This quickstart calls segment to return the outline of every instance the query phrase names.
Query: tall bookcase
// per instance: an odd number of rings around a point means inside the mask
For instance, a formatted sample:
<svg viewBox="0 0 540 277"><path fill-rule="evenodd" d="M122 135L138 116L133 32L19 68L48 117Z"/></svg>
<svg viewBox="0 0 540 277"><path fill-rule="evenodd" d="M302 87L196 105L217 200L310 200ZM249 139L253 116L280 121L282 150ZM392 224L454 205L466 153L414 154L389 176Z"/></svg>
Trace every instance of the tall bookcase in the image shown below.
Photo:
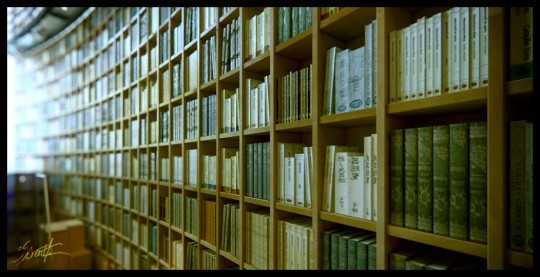
<svg viewBox="0 0 540 277"><path fill-rule="evenodd" d="M404 102L389 103L389 33L404 28L423 16L431 16L449 8L345 8L322 20L320 8L312 8L312 27L278 45L278 8L270 8L270 38L268 50L246 61L246 28L250 18L263 12L263 8L217 8L217 20L206 29L200 7L193 41L187 39L188 17L193 16L189 8L102 8L90 9L65 31L28 55L44 78L38 78L35 87L47 91L47 123L53 127L44 139L50 151L43 156L45 169L57 194L60 216L82 218L86 224L89 244L97 251L97 268L172 268L172 241L182 239L185 258L189 242L196 244L199 266L205 249L217 254L217 268L223 269L236 265L241 269L257 269L247 262L246 243L248 212L261 209L269 213L269 269L278 269L278 220L299 216L311 220L315 261L314 268L322 268L322 232L336 226L345 226L376 232L377 269L389 269L389 254L412 241L481 258L487 260L487 269L502 269L511 265L532 268L532 255L511 250L508 244L507 161L508 123L510 119L532 117L518 108L532 98L532 78L506 83L507 51L504 8L489 8L489 83L486 87ZM488 143L487 203L487 245L390 225L390 195L390 132L397 128L487 120ZM377 133L377 198L378 220L369 221L323 211L322 207L326 146L331 145L363 146L361 137ZM377 104L372 108L339 114L323 115L326 52L331 47L357 47L364 44L364 26L377 19ZM297 142L313 147L312 208L279 204L277 171L278 143ZM311 118L285 123L277 123L277 80L292 70L312 65ZM270 142L269 165L270 194L269 201L246 196L248 162L246 156L248 145L257 142ZM270 126L252 129L247 128L247 79L261 79L269 75ZM241 248L238 257L222 250L221 234L224 204L239 204ZM224 27L235 20L239 23L239 65L234 69L222 72ZM239 88L239 131L222 133L222 90ZM239 194L222 191L223 148L238 148ZM202 136L202 118L203 98L216 94L216 135ZM131 239L131 228L118 223L128 217L128 224L147 225L150 238L153 225L157 226L157 245L144 245ZM216 77L203 84L203 46L215 36ZM142 212L124 200L136 201L134 191L143 187L148 188L146 208L152 210L151 190L156 189L158 204L157 217ZM203 211L207 200L216 202L216 244L205 240ZM215 155L217 162L216 190L202 188L204 155ZM186 231L188 197L197 199L198 235ZM196 101L198 128L194 137L187 137L189 101ZM182 222L179 228L172 225L173 193L182 193ZM182 140L173 140L174 110L178 105L183 119ZM196 188L187 184L193 164L188 165L190 150L197 151ZM178 64L184 79L178 96L173 94L172 72ZM173 162L175 155L183 158L183 185L172 181L177 171ZM107 139L114 133L114 143L106 148L89 145L105 132ZM161 197L168 197L168 216L160 209ZM86 120L98 113L113 114L104 120ZM144 255L147 259L136 267L132 257ZM157 103L152 106L152 85L156 85ZM113 186L120 195L103 196ZM162 166L167 167L168 180L161 179ZM195 87L189 87L189 76L194 74ZM180 28L181 40L174 40L176 28ZM162 136L164 121L168 122L165 140ZM195 55L196 71L189 61L191 55ZM157 177L150 181L152 163ZM97 197L98 186L102 186L101 199ZM118 242L122 253L115 253ZM130 253L130 260L125 260L124 253ZM139 138L134 146L132 134ZM101 230L101 239L96 236L96 230ZM146 137L146 144L142 144L142 136ZM169 163L160 162L168 157ZM120 132L123 138L117 143Z"/></svg>

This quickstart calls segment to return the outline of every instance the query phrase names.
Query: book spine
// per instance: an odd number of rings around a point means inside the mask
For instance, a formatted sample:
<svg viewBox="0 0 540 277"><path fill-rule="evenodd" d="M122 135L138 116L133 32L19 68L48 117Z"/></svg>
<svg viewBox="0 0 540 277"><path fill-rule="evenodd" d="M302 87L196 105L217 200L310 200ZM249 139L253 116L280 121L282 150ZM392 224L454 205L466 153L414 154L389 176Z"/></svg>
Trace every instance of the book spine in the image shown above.
<svg viewBox="0 0 540 277"><path fill-rule="evenodd" d="M455 7L450 10L449 22L450 20L449 27L450 28L449 33L450 37L449 37L451 45L449 57L450 59L449 67L450 75L450 84L451 92L456 92L460 90L460 86L459 82L460 78L460 31L461 33L460 24L460 14L459 7Z"/></svg>
<svg viewBox="0 0 540 277"><path fill-rule="evenodd" d="M511 248L520 251L524 251L525 247L525 204L524 200L525 188L525 181L524 170L525 166L524 162L525 150L525 121L512 121L510 124L510 202L510 242Z"/></svg>
<svg viewBox="0 0 540 277"><path fill-rule="evenodd" d="M348 153L346 152L340 152L336 154L335 171L335 197L334 201L335 205L335 213L346 215L348 215L348 177L348 163L347 165Z"/></svg>
<svg viewBox="0 0 540 277"><path fill-rule="evenodd" d="M402 73L402 79L403 83L402 96L404 102L410 100L411 82L410 83L411 73L410 67L411 61L411 41L410 43L411 35L411 27L409 26L402 30L402 52L403 56Z"/></svg>
<svg viewBox="0 0 540 277"><path fill-rule="evenodd" d="M403 38L403 30L399 30L397 31L396 32L396 47L395 45L396 51L395 50L396 56L396 66L395 64L396 79L395 83L396 85L396 93L395 91L396 102L400 102L404 99L403 96L403 87L404 89L403 82L403 74L402 67L404 55L403 54L403 42L402 44Z"/></svg>
<svg viewBox="0 0 540 277"><path fill-rule="evenodd" d="M417 64L418 64L417 80L418 80L417 94L418 98L424 98L426 94L426 69L427 59L426 36L426 18L424 17L419 19L417 23L418 31L417 37L418 43L418 54L417 56L418 60Z"/></svg>
<svg viewBox="0 0 540 277"><path fill-rule="evenodd" d="M442 40L441 41L441 59L442 71L441 81L442 89L441 93L446 93L450 92L451 72L450 66L451 58L451 47L452 49L451 38L450 26L451 18L451 11L449 10L442 13L441 36Z"/></svg>
<svg viewBox="0 0 540 277"><path fill-rule="evenodd" d="M378 24L376 19L371 22L372 28L372 51L371 56L372 70L371 74L372 78L372 87L371 91L372 99L372 106L376 106L377 104L377 85L378 81L377 77L379 76L377 69L378 57L377 58L378 48L378 42L377 44L378 38Z"/></svg>
<svg viewBox="0 0 540 277"><path fill-rule="evenodd" d="M469 239L473 241L486 244L487 240L487 129L486 122L475 122L469 124L469 195L470 199L469 204Z"/></svg>
<svg viewBox="0 0 540 277"><path fill-rule="evenodd" d="M334 200L334 182L333 184L334 169L335 145L329 145L326 149L325 171L324 186L323 205L322 209L325 211L332 212L334 211L333 198Z"/></svg>
<svg viewBox="0 0 540 277"><path fill-rule="evenodd" d="M349 103L349 51L350 50L346 49L336 54L336 96L335 100L336 108L336 113L341 113L349 111L348 105Z"/></svg>
<svg viewBox="0 0 540 277"><path fill-rule="evenodd" d="M470 59L470 88L478 88L480 84L480 30L480 7L472 7L470 13L471 20L470 21Z"/></svg>
<svg viewBox="0 0 540 277"><path fill-rule="evenodd" d="M295 154L295 163L296 161L295 172L296 183L295 190L295 205L303 207L305 203L304 199L305 197L305 181L304 177L305 177L304 173L305 167L304 162L305 164L305 158L304 154Z"/></svg>
<svg viewBox="0 0 540 277"><path fill-rule="evenodd" d="M371 177L372 183L372 219L377 222L377 206L378 200L377 202L378 180L378 175L377 177L378 171L378 165L377 140L377 134L373 134L371 135L372 153L371 161L372 165L372 179Z"/></svg>
<svg viewBox="0 0 540 277"><path fill-rule="evenodd" d="M371 136L367 137L364 137L364 219L368 220L372 220L372 162L371 164L372 158L372 151Z"/></svg>
<svg viewBox="0 0 540 277"><path fill-rule="evenodd" d="M511 7L510 10L510 80L515 80L533 77L533 7Z"/></svg>
<svg viewBox="0 0 540 277"><path fill-rule="evenodd" d="M372 94L373 84L373 64L372 66L373 58L373 48L372 50L373 42L373 37L372 33L373 29L373 24L371 23L365 26L365 37L364 70L365 75L364 106L366 108L372 107L372 98L373 92Z"/></svg>
<svg viewBox="0 0 540 277"><path fill-rule="evenodd" d="M349 65L349 101L348 105L350 110L358 110L363 108L364 92L364 77L363 66L364 46L355 50L349 52L349 57L350 61L348 67Z"/></svg>
<svg viewBox="0 0 540 277"><path fill-rule="evenodd" d="M468 177L468 127L467 123L449 124L449 146L450 156L449 160L450 166L450 183L449 187L450 203L449 229L451 238L468 240L468 208L469 200Z"/></svg>
<svg viewBox="0 0 540 277"><path fill-rule="evenodd" d="M460 51L460 83L461 85L460 90L465 90L469 89L470 85L470 74L469 70L470 62L470 28L469 24L470 20L470 7L459 7L460 17L460 21L459 25L460 31L459 30Z"/></svg>
<svg viewBox="0 0 540 277"><path fill-rule="evenodd" d="M433 127L424 127L418 128L418 229L427 232L432 232L432 226L433 216L432 212L433 204L433 188L432 184L433 176L432 168L433 162Z"/></svg>
<svg viewBox="0 0 540 277"><path fill-rule="evenodd" d="M533 162L533 123L527 122L525 128L525 165L524 171L525 191L524 190L525 206L525 252L529 253L533 253L533 240L534 234L533 223L533 169L534 171Z"/></svg>
<svg viewBox="0 0 540 277"><path fill-rule="evenodd" d="M418 50L419 46L418 39L418 22L417 22L409 26L410 32L410 49L409 47L410 53L409 67L410 73L410 88L409 99L412 100L416 99L418 91L418 62L419 64L418 55Z"/></svg>
<svg viewBox="0 0 540 277"><path fill-rule="evenodd" d="M404 186L405 190L404 197L405 195L405 227L414 229L418 229L418 194L417 177L418 155L418 130L415 128L405 129L405 182Z"/></svg>
<svg viewBox="0 0 540 277"><path fill-rule="evenodd" d="M364 211L364 201L363 197L364 193L364 188L363 184L364 176L364 157L357 155L352 155L348 157L349 174L348 179L349 191L348 198L349 196L348 202L349 206L348 211L348 215L358 218L364 218L364 213L361 211Z"/></svg>
<svg viewBox="0 0 540 277"><path fill-rule="evenodd" d="M403 139L404 133L403 129L391 131L391 141L390 182L391 180L390 187L390 223L395 226L404 226L404 183L403 168L404 156Z"/></svg>
<svg viewBox="0 0 540 277"><path fill-rule="evenodd" d="M396 40L397 42L396 36L398 32L399 31L393 31L391 32L390 33L390 74L389 72L390 80L390 103L394 103L397 99L396 94L396 85L397 87L396 80L397 80L396 75L397 70L396 69L397 64L396 61L397 56L396 55Z"/></svg>

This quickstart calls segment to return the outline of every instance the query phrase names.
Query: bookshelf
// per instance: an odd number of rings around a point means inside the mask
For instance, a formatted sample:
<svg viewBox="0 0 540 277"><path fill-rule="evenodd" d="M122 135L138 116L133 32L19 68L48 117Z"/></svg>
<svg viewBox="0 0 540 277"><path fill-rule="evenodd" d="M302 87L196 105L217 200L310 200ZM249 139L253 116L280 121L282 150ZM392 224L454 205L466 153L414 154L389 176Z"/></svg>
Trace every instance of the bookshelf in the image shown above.
<svg viewBox="0 0 540 277"><path fill-rule="evenodd" d="M51 182L60 205L58 216L82 218L86 222L89 242L98 255L98 268L203 268L202 261L215 253L217 268L258 269L248 259L248 222L251 214L262 213L268 216L268 269L279 269L282 252L278 244L280 222L298 217L311 230L313 255L312 269L322 269L322 233L337 226L376 232L376 269L390 269L390 254L410 243L418 243L478 257L486 261L488 269L504 269L511 265L532 269L532 255L512 250L507 243L507 156L508 128L509 120L533 118L520 108L532 99L532 78L505 82L505 8L489 8L489 86L402 102L389 103L390 67L389 32L404 28L424 16L432 16L449 8L344 8L321 20L321 8L311 8L312 26L278 44L279 8L268 8L270 42L252 57L246 60L246 32L250 19L266 12L262 7L216 8L212 21L205 21L203 8L92 8L67 29L46 44L28 54L43 77L33 86L47 91L45 105L51 110L45 115L50 128L44 139L50 150L44 156L44 170L53 176ZM487 121L488 138L487 243L483 244L395 226L390 223L390 133L396 129L475 121ZM361 138L377 133L377 221L367 220L325 211L323 207L326 150L328 145L364 146ZM377 44L375 85L377 104L370 108L329 115L323 113L327 50L334 46L353 49L365 44L364 27L375 20L378 25L374 36ZM313 149L311 207L289 205L278 201L279 143L300 143ZM278 121L280 79L290 73L311 66L310 113L306 118L287 122ZM268 145L267 164L261 170L269 193L268 197L247 196L250 165L249 149L259 144ZM249 80L265 81L268 100L269 125L249 126ZM237 256L223 249L224 213L228 204L238 204L239 251ZM236 179L239 193L224 190L225 148L238 149ZM238 129L227 133L221 115L225 113L226 90L237 90ZM208 202L215 203L215 244L204 238L208 223L203 212ZM215 189L204 187L206 156L215 156ZM236 66L223 38L232 31L240 35L236 46L239 50ZM173 224L173 196L182 198L180 224ZM183 80L176 95L173 72L176 65L180 69ZM182 241L180 264L173 255L173 241ZM56 142L74 140L65 151L57 151ZM124 224L138 229L137 237L126 236ZM215 122L203 121L202 113L217 114ZM203 59L216 67L212 75L203 65ZM178 115L182 120L180 134L174 132ZM54 109L67 98L69 109ZM77 186L92 187L86 194L76 190ZM215 132L204 133L203 126L215 126ZM215 104L211 109L206 99L215 96ZM85 36L72 39L80 30L86 32ZM204 56L207 49L213 49L213 57ZM130 195L131 201L124 206L125 195ZM115 22L114 33L106 22ZM116 193L120 194L122 202L115 201ZM114 59L108 59L112 48ZM160 238L151 242L152 235ZM117 182L121 191L115 192ZM212 47L205 46L212 39ZM229 64L222 67L225 58ZM155 216L150 212L157 207Z"/></svg>

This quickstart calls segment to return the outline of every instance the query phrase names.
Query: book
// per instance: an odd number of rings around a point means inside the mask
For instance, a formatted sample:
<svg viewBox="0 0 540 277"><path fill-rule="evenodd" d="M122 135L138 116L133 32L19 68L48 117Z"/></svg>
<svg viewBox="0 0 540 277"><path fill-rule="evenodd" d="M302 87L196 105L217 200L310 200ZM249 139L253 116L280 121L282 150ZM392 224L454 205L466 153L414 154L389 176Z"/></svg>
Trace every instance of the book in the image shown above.
<svg viewBox="0 0 540 277"><path fill-rule="evenodd" d="M433 233L438 235L449 236L449 170L449 129L448 125L439 125L433 127Z"/></svg>
<svg viewBox="0 0 540 277"><path fill-rule="evenodd" d="M418 227L418 187L417 178L418 156L418 128L409 128L404 131L405 136L404 141L405 141L404 148L405 157L404 161L405 165L404 200L404 226L408 228L417 229Z"/></svg>
<svg viewBox="0 0 540 277"><path fill-rule="evenodd" d="M433 214L432 215L433 203L433 173L432 169L433 163L433 127L429 126L430 127L422 127L418 128L418 169L417 174L418 196L418 229L427 232L432 232Z"/></svg>
<svg viewBox="0 0 540 277"><path fill-rule="evenodd" d="M335 77L335 97L336 113L341 113L349 111L349 90L350 92L349 83L349 51L350 50L346 49L336 54Z"/></svg>
<svg viewBox="0 0 540 277"><path fill-rule="evenodd" d="M390 223L395 226L404 226L404 153L404 129L398 129L391 131L390 136L391 147L390 150Z"/></svg>
<svg viewBox="0 0 540 277"><path fill-rule="evenodd" d="M526 166L524 162L525 152L525 130L526 122L523 120L510 122L510 154L509 163L510 199L510 217L510 247L515 250L524 251L525 247L525 179L524 170Z"/></svg>
<svg viewBox="0 0 540 277"><path fill-rule="evenodd" d="M450 204L449 223L449 233L450 237L464 240L468 240L469 221L468 217L469 213L468 209L469 201L468 174L468 148L469 144L468 125L467 123L457 123L449 125L449 163L450 169L449 174L450 178L449 187Z"/></svg>
<svg viewBox="0 0 540 277"><path fill-rule="evenodd" d="M525 205L525 252L529 253L533 253L534 247L533 238L534 240L533 203L533 152L533 122L527 122L525 126L525 149L524 166L525 164L524 173L525 177L524 178L525 186L524 191Z"/></svg>
<svg viewBox="0 0 540 277"><path fill-rule="evenodd" d="M459 36L460 44L459 48L460 58L460 72L459 70L460 78L460 90L465 90L469 89L470 85L470 73L469 69L470 65L470 24L469 26L470 18L470 7L459 7L460 21L459 26L460 30Z"/></svg>
<svg viewBox="0 0 540 277"><path fill-rule="evenodd" d="M487 244L487 129L486 122L473 122L469 124L469 240L477 242Z"/></svg>
<svg viewBox="0 0 540 277"><path fill-rule="evenodd" d="M510 7L510 36L509 40L510 46L510 80L515 80L533 77L533 7Z"/></svg>
<svg viewBox="0 0 540 277"><path fill-rule="evenodd" d="M352 111L362 109L364 106L365 80L364 73L364 67L362 66L364 63L364 46L354 50L349 51L349 100L348 109Z"/></svg>
<svg viewBox="0 0 540 277"><path fill-rule="evenodd" d="M488 7L481 7L480 10L480 86L483 87L488 86L488 73L489 59L488 55L489 45L489 12Z"/></svg>
<svg viewBox="0 0 540 277"><path fill-rule="evenodd" d="M348 167L349 165L348 174L348 193L348 210L347 214L354 217L360 218L364 218L364 184L364 157L358 153L357 155L351 153L348 157Z"/></svg>

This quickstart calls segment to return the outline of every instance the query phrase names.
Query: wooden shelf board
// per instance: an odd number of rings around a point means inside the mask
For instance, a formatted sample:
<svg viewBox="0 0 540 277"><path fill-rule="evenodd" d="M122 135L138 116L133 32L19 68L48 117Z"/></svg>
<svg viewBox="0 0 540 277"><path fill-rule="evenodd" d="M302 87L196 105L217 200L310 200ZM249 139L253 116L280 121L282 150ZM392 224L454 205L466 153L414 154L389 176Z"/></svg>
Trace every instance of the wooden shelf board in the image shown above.
<svg viewBox="0 0 540 277"><path fill-rule="evenodd" d="M185 187L184 185L184 190L197 192L198 188L196 187L191 186L187 185Z"/></svg>
<svg viewBox="0 0 540 277"><path fill-rule="evenodd" d="M214 140L215 141L217 137L216 135L211 135L209 136L205 136L200 138L200 141L210 141Z"/></svg>
<svg viewBox="0 0 540 277"><path fill-rule="evenodd" d="M506 258L509 264L529 269L533 269L533 254L526 253L514 250L508 249L505 252Z"/></svg>
<svg viewBox="0 0 540 277"><path fill-rule="evenodd" d="M247 263L243 263L243 268L249 270L259 270L259 269L252 265Z"/></svg>
<svg viewBox="0 0 540 277"><path fill-rule="evenodd" d="M276 207L276 209L283 211L289 212L305 216L312 217L313 215L313 211L311 208L307 208L303 207L289 205L281 203L275 203Z"/></svg>
<svg viewBox="0 0 540 277"><path fill-rule="evenodd" d="M406 228L388 225L387 227L388 235L392 236L438 247L471 255L483 258L487 258L487 246L483 244L477 243L470 241L461 240L448 237Z"/></svg>
<svg viewBox="0 0 540 277"><path fill-rule="evenodd" d="M481 109L487 107L487 87L476 89L451 93L414 100L396 103L388 104L388 113L392 115L411 115L434 114L439 114L451 112L465 111L469 111Z"/></svg>
<svg viewBox="0 0 540 277"><path fill-rule="evenodd" d="M320 124L327 125L345 127L349 127L361 125L370 125L376 123L376 108L369 108L360 110L343 113L327 115L320 116Z"/></svg>
<svg viewBox="0 0 540 277"><path fill-rule="evenodd" d="M240 68L238 67L236 68L231 70L220 76L220 81L230 83L238 84L239 82L239 76Z"/></svg>
<svg viewBox="0 0 540 277"><path fill-rule="evenodd" d="M201 188L201 193L207 194L210 195L216 196L217 192L216 194L216 190L205 189Z"/></svg>
<svg viewBox="0 0 540 277"><path fill-rule="evenodd" d="M243 198L245 203L246 202L251 204L255 204L261 206L267 207L269 208L270 206L270 202L267 200L266 200L244 196Z"/></svg>
<svg viewBox="0 0 540 277"><path fill-rule="evenodd" d="M184 93L184 98L193 98L197 96L197 89L192 89Z"/></svg>
<svg viewBox="0 0 540 277"><path fill-rule="evenodd" d="M324 220L353 227L375 232L376 230L376 222L348 216L322 211L320 211L320 219Z"/></svg>
<svg viewBox="0 0 540 277"><path fill-rule="evenodd" d="M182 229L172 225L170 226L171 230L172 230L180 234L182 234Z"/></svg>
<svg viewBox="0 0 540 277"><path fill-rule="evenodd" d="M509 81L505 83L505 91L508 96L512 96L531 95L532 97L533 89L533 78L529 78L525 79L512 81Z"/></svg>
<svg viewBox="0 0 540 277"><path fill-rule="evenodd" d="M308 27L308 29L300 33L288 40L276 46L275 49L276 54L279 54L285 56L294 60L304 60L310 58L312 54L312 29Z"/></svg>
<svg viewBox="0 0 540 277"><path fill-rule="evenodd" d="M240 265L241 264L240 259L234 256L229 252L223 250L219 250L219 254L230 261L238 265Z"/></svg>
<svg viewBox="0 0 540 277"><path fill-rule="evenodd" d="M217 246L213 245L205 240L201 239L200 244L209 249L215 252L216 252L216 247Z"/></svg>
<svg viewBox="0 0 540 277"><path fill-rule="evenodd" d="M260 73L269 73L270 71L270 52L268 51L244 63L244 69L250 71Z"/></svg>
<svg viewBox="0 0 540 277"><path fill-rule="evenodd" d="M276 131L283 131L304 132L310 132L312 129L312 119L302 119L304 120L299 120L291 122L283 123L276 124L275 127Z"/></svg>
<svg viewBox="0 0 540 277"><path fill-rule="evenodd" d="M196 143L198 140L198 138L191 138L190 139L186 139L185 138L184 143Z"/></svg>
<svg viewBox="0 0 540 277"><path fill-rule="evenodd" d="M240 195L236 194L232 194L227 192L222 192L224 191L220 192L219 191L219 196L221 197L230 199L238 201L240 200Z"/></svg>
<svg viewBox="0 0 540 277"><path fill-rule="evenodd" d="M194 241L197 241L197 236L194 235L187 232L184 232L184 235L188 238Z"/></svg>
<svg viewBox="0 0 540 277"><path fill-rule="evenodd" d="M216 35L216 28L217 24L215 22L214 24L205 30L200 34L200 38L203 42L211 37Z"/></svg>
<svg viewBox="0 0 540 277"><path fill-rule="evenodd" d="M193 39L192 41L185 45L184 50L185 53L189 53L190 54L194 51L195 51L197 47L196 48L197 44L197 39Z"/></svg>
<svg viewBox="0 0 540 277"><path fill-rule="evenodd" d="M231 138L239 138L240 134L240 132L238 131L235 132L223 133L218 136L222 139Z"/></svg>
<svg viewBox="0 0 540 277"><path fill-rule="evenodd" d="M217 82L216 79L214 79L200 86L200 90L206 92L215 92L216 90L216 86Z"/></svg>
<svg viewBox="0 0 540 277"><path fill-rule="evenodd" d="M263 127L252 129L248 129L244 130L244 135L260 135L269 134L270 130L270 126L265 126L267 127Z"/></svg>
<svg viewBox="0 0 540 277"><path fill-rule="evenodd" d="M330 16L321 21L320 30L325 33L344 41L348 41L354 38L361 36L364 32L365 28L352 28L350 23L354 23L355 26L365 26L372 22L376 17L376 7L364 7L362 8L345 8Z"/></svg>
<svg viewBox="0 0 540 277"><path fill-rule="evenodd" d="M231 22L234 18L238 18L239 16L239 12L240 8L236 7L234 7L228 12L220 17L219 21L222 25L226 25Z"/></svg>

